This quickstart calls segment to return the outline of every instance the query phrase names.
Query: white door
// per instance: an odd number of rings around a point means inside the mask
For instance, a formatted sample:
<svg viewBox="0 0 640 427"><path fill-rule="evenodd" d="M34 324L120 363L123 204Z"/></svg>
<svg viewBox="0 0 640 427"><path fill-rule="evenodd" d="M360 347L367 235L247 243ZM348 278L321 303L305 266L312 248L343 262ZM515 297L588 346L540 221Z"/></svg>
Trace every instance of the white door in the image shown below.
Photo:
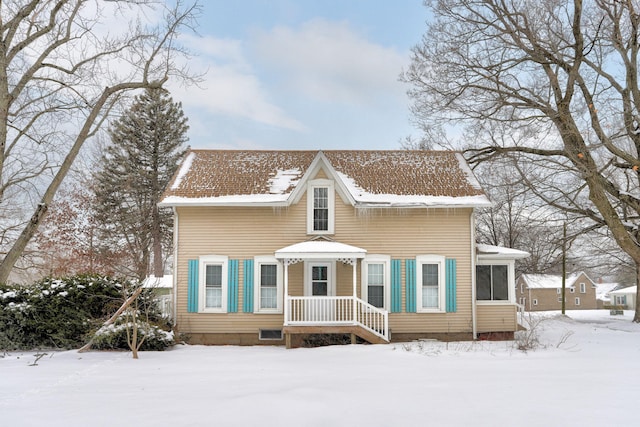
<svg viewBox="0 0 640 427"><path fill-rule="evenodd" d="M307 301L305 313L308 320L312 322L330 322L334 320L335 312L335 300L320 297L325 297L335 296L335 285L334 266L332 262L309 262L306 269L305 292L305 296L317 297L321 298L312 298Z"/></svg>

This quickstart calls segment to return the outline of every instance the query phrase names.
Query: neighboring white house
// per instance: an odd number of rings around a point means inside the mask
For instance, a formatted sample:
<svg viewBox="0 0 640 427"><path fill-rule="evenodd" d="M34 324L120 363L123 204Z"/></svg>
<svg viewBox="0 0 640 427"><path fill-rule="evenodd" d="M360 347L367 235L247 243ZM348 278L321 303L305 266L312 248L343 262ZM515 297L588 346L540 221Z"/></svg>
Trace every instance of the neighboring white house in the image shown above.
<svg viewBox="0 0 640 427"><path fill-rule="evenodd" d="M616 305L620 305L629 310L635 310L636 306L635 304L636 300L637 286L631 286L624 288L609 292L610 303Z"/></svg>
<svg viewBox="0 0 640 427"><path fill-rule="evenodd" d="M162 277L156 277L152 275L144 279L142 286L145 288L149 288L153 289L156 296L157 297L158 307L163 317L170 318L172 315L173 291L173 275L165 275Z"/></svg>
<svg viewBox="0 0 640 427"><path fill-rule="evenodd" d="M622 284L618 282L610 282L606 283L595 283L596 291L597 308L601 309L607 307L612 304L609 295L610 292L623 288Z"/></svg>

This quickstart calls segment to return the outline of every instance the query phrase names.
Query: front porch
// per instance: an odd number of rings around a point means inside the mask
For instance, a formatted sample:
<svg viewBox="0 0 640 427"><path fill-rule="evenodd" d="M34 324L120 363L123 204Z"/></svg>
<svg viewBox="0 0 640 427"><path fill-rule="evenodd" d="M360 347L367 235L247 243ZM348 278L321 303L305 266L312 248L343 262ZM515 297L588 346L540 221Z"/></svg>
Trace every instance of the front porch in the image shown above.
<svg viewBox="0 0 640 427"><path fill-rule="evenodd" d="M284 326L283 330L288 349L291 345L291 335L300 334L347 334L356 335L371 343L389 343L388 311L370 304L358 297L357 274L358 260L364 258L366 250L337 242L322 240L315 240L296 244L276 251L275 256L284 266ZM336 296L338 287L336 277L336 262L351 266L352 277L351 284L352 295ZM303 296L290 295L290 280L289 267L299 263L304 263L302 274L298 276L297 288L302 290Z"/></svg>

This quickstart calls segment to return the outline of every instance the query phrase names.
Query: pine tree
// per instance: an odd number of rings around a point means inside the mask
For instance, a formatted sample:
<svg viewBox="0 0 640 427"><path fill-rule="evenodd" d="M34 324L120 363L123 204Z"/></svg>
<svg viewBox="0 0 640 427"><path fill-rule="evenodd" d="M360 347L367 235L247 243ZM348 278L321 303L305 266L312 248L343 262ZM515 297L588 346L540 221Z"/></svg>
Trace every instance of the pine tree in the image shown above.
<svg viewBox="0 0 640 427"><path fill-rule="evenodd" d="M158 277L163 276L163 247L168 249L171 243L171 213L158 208L157 204L162 193L185 153L186 134L188 126L180 104L173 101L167 91L155 88L137 96L129 109L109 127L110 144L101 157L101 169L94 174L98 213L97 217L102 229L104 242L127 250L133 259L127 275L142 279L149 273L150 262L153 258L153 273Z"/></svg>

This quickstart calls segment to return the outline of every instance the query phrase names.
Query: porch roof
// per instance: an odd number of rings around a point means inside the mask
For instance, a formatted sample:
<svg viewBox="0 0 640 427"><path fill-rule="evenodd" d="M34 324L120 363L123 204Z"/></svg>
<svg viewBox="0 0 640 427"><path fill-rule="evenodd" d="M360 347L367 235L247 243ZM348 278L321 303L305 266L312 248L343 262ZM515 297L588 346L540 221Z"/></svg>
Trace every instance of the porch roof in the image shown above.
<svg viewBox="0 0 640 427"><path fill-rule="evenodd" d="M275 257L278 259L292 259L309 260L332 259L351 259L356 258L360 259L365 257L367 251L361 248L334 241L314 240L316 241L306 241L294 244L275 251Z"/></svg>

